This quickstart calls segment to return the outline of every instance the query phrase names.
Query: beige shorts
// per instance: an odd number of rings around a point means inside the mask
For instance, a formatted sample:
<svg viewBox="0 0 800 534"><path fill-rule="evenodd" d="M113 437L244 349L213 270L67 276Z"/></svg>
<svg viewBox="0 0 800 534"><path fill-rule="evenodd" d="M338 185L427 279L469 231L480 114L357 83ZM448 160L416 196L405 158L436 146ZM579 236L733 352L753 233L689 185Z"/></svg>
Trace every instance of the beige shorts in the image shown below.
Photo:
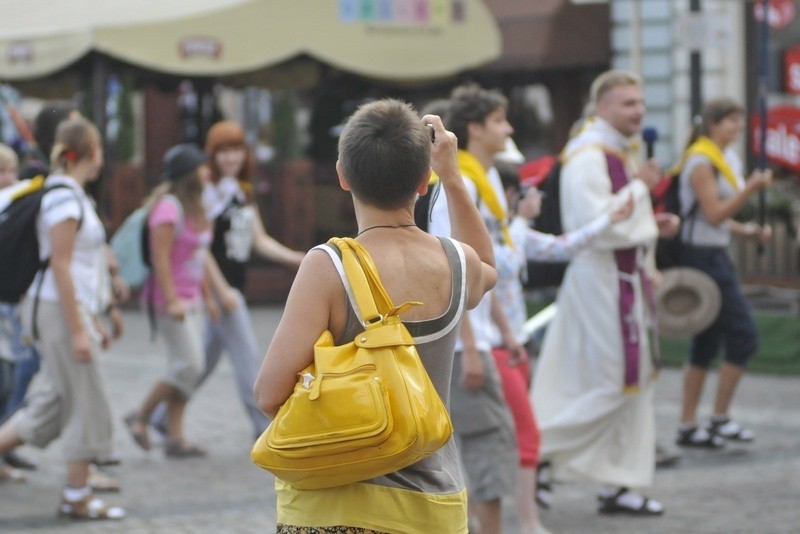
<svg viewBox="0 0 800 534"><path fill-rule="evenodd" d="M205 367L204 336L204 315L201 309L187 309L184 319L180 322L165 314L157 314L156 319L157 332L163 340L165 345L167 356L167 369L163 381L177 388L188 399L196 388L200 377Z"/></svg>

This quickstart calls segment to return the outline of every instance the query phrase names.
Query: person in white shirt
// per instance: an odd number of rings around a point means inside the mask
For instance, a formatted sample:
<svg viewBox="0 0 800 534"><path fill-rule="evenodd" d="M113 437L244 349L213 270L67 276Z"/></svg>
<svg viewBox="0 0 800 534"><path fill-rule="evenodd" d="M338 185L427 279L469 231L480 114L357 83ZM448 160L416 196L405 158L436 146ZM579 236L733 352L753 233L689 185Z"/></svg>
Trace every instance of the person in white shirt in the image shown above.
<svg viewBox="0 0 800 534"><path fill-rule="evenodd" d="M122 508L109 506L93 496L88 480L91 459L112 455L112 418L108 400L95 358L99 347L108 345L109 341L97 327L97 317L100 313L100 282L96 270L105 246L105 231L92 203L82 188L96 178L103 164L103 153L100 134L94 125L81 117L61 122L56 133L56 141L51 157L53 170L44 185L52 189L43 196L36 223L41 259L49 259L49 265L38 273L22 305L22 316L41 356L43 371L39 373L28 397L28 405L19 411L0 428L0 452L5 452L23 443L44 447L61 435L66 462L67 481L57 510L59 515L75 519L120 519L126 514Z"/></svg>
<svg viewBox="0 0 800 534"><path fill-rule="evenodd" d="M491 329L491 293L487 293L477 307L469 312L462 326L460 338L457 343L451 385L451 416L460 453L467 475L467 486L482 533L501 532L501 498L515 494L517 487L518 454L512 417L504 399L502 387L492 354ZM493 242L509 239L507 226L507 209L503 187L493 163L495 155L505 149L506 141L514 131L507 119L507 101L502 94L472 85L455 88L448 103L445 124L457 137L459 170L472 199L479 210ZM451 236L451 222L446 191L442 187L432 202L428 232L438 236Z"/></svg>

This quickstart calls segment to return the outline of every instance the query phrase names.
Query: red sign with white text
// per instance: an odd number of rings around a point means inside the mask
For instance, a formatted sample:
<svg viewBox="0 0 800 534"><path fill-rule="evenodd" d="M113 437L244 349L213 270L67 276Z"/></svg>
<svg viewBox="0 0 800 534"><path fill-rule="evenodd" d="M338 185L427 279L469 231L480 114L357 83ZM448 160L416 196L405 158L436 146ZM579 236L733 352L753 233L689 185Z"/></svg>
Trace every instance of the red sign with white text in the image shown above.
<svg viewBox="0 0 800 534"><path fill-rule="evenodd" d="M795 45L785 50L784 55L784 87L786 92L796 94L800 94L800 45Z"/></svg>
<svg viewBox="0 0 800 534"><path fill-rule="evenodd" d="M795 171L800 172L800 108L787 106L770 108L767 113L766 145L766 155L768 160ZM760 117L755 113L751 118L752 129L751 134L751 144L754 154L760 155L761 137Z"/></svg>
<svg viewBox="0 0 800 534"><path fill-rule="evenodd" d="M767 22L771 28L780 29L786 27L794 20L796 13L796 9L795 0L768 0L767 15ZM763 20L763 6L764 0L756 0L753 9L755 19L759 22Z"/></svg>

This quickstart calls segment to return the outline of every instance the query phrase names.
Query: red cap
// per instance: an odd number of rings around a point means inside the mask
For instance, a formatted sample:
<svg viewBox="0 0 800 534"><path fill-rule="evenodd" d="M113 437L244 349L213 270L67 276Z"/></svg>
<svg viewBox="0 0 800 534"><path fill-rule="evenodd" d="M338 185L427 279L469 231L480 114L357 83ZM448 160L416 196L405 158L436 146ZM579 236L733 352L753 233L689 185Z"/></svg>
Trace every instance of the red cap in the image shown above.
<svg viewBox="0 0 800 534"><path fill-rule="evenodd" d="M519 168L520 182L524 185L539 187L555 164L556 160L556 156L545 156L525 163Z"/></svg>

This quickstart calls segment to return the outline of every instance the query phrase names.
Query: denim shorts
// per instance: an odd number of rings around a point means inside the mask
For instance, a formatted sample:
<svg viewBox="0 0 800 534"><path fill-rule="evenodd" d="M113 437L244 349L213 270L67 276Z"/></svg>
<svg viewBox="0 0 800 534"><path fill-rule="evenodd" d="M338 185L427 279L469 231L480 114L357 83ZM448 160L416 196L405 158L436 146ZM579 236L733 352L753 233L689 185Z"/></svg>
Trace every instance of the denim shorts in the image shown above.
<svg viewBox="0 0 800 534"><path fill-rule="evenodd" d="M698 247L685 245L683 253L683 265L697 268L709 275L719 286L721 294L721 308L718 316L712 325L692 339L689 361L692 365L706 369L724 344L725 362L745 368L748 361L756 352L758 345L758 333L749 304L743 296L734 267L725 248L717 247Z"/></svg>

